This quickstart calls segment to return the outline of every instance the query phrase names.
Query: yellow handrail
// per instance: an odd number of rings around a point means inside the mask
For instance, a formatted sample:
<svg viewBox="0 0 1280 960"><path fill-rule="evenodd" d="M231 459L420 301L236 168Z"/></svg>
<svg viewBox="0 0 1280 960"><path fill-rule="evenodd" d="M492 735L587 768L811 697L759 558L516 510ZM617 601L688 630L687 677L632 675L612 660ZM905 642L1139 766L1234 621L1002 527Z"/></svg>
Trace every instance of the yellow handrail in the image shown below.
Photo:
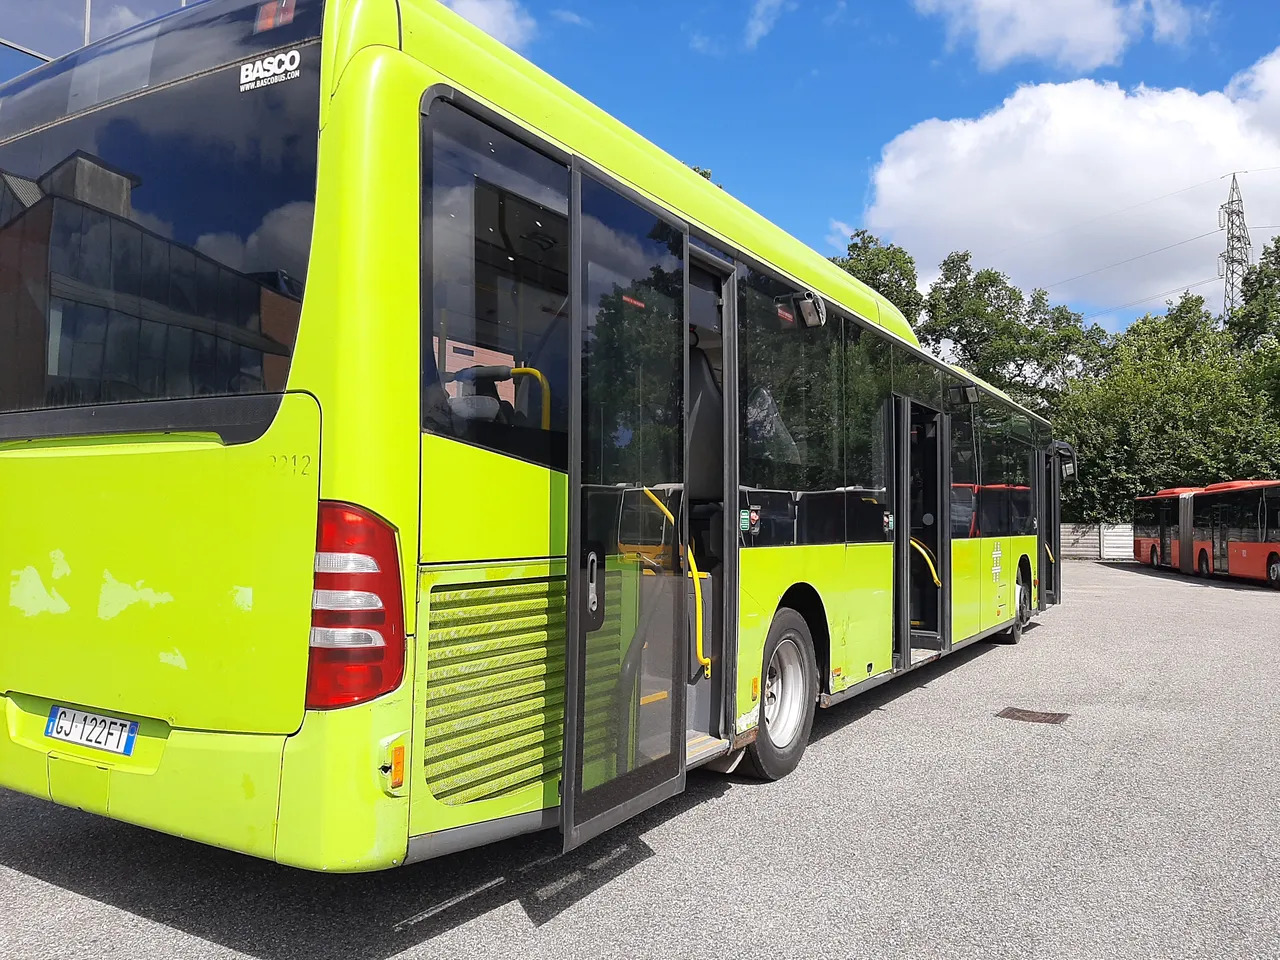
<svg viewBox="0 0 1280 960"><path fill-rule="evenodd" d="M1046 542L1045 549L1049 560L1051 564L1056 564L1056 559L1047 543Z"/></svg>
<svg viewBox="0 0 1280 960"><path fill-rule="evenodd" d="M692 543L687 550L691 575L693 579L695 598L695 632L697 657L704 670L705 678L711 678L712 662L704 653L704 623L700 574L697 567ZM675 530L676 524L675 518L664 503L648 487L643 487L644 492L660 510Z"/></svg>
<svg viewBox="0 0 1280 960"><path fill-rule="evenodd" d="M522 375L535 377L539 381L541 392L541 428L545 431L550 430L551 420L550 388L548 380L542 372L535 368L529 367L516 367L511 369L512 376Z"/></svg>
<svg viewBox="0 0 1280 960"><path fill-rule="evenodd" d="M915 538L911 538L910 543L924 558L934 582L935 586L940 587L942 586L932 555L926 546Z"/></svg>

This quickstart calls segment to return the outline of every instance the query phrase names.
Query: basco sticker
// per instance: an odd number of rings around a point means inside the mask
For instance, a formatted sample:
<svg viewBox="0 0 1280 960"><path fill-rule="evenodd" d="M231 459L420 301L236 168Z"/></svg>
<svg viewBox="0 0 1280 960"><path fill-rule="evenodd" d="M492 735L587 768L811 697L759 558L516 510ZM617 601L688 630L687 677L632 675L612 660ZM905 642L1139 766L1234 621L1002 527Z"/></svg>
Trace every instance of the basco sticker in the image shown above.
<svg viewBox="0 0 1280 960"><path fill-rule="evenodd" d="M295 79L300 76L300 52L296 49L270 56L240 65L240 92L245 92L277 83Z"/></svg>

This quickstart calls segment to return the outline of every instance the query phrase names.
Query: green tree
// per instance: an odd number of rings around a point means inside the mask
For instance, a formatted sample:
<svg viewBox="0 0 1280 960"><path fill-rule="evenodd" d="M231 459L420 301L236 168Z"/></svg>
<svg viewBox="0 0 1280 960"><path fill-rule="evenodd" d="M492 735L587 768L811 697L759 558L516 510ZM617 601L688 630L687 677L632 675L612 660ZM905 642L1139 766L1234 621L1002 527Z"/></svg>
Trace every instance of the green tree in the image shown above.
<svg viewBox="0 0 1280 960"><path fill-rule="evenodd" d="M1280 436L1273 409L1251 356L1237 349L1230 332L1220 329L1201 298L1186 294L1163 315L1145 315L1114 339L1107 361L1069 384L1056 403L1055 434L1075 444L1081 457L1079 482L1065 489L1064 516L1084 522L1122 521L1131 517L1133 497L1171 486L1200 485L1228 479L1280 475Z"/></svg>
<svg viewBox="0 0 1280 960"><path fill-rule="evenodd" d="M712 181L712 171L708 168L703 168L697 165L690 165L692 170L708 181ZM716 183L716 186L722 189L724 188L722 183Z"/></svg>
<svg viewBox="0 0 1280 960"><path fill-rule="evenodd" d="M952 253L942 261L940 276L931 286L925 301L924 320L915 328L922 344L1003 390L1032 409L1051 412L1061 392L1075 378L1098 365L1106 354L1107 334L1096 324L1085 325L1083 318L1063 305L1051 306L1046 291L1037 289L1028 297L1002 273L991 268L975 270L969 251Z"/></svg>
<svg viewBox="0 0 1280 960"><path fill-rule="evenodd" d="M915 261L905 249L893 243L886 244L863 228L851 234L845 255L831 258L834 263L888 299L894 304L913 327L919 322L924 299L918 288L918 279Z"/></svg>
<svg viewBox="0 0 1280 960"><path fill-rule="evenodd" d="M1265 246L1258 263L1248 268L1242 285L1243 303L1226 322L1237 342L1242 346L1252 348L1263 346L1274 348L1280 338L1280 236Z"/></svg>

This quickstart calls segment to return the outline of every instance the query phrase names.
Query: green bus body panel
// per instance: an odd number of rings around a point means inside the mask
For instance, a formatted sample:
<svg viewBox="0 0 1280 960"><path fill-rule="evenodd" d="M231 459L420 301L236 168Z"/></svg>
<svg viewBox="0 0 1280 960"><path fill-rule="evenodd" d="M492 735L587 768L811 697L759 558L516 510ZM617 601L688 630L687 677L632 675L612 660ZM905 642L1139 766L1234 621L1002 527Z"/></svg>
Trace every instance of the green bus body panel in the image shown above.
<svg viewBox="0 0 1280 960"><path fill-rule="evenodd" d="M846 614L842 645L836 635L832 636L832 666L842 670L830 678L832 693L837 693L851 685L891 669L893 660L893 543L877 544L854 544L846 546L843 585L837 592Z"/></svg>
<svg viewBox="0 0 1280 960"><path fill-rule="evenodd" d="M275 860L288 865L331 872L366 872L403 864L407 848L410 813L408 771L420 758L410 734L412 726L412 688L407 682L397 692L356 708L307 713L302 730L285 742L280 792L279 821ZM405 748L406 785L394 791L382 768L391 764L391 747L399 745ZM414 660L410 659L407 676L412 676Z"/></svg>
<svg viewBox="0 0 1280 960"><path fill-rule="evenodd" d="M324 50L344 46L332 78L333 94L323 106L319 155L316 216L303 316L289 384L316 393L323 407L322 442L335 455L321 466L320 497L358 503L381 515L399 531L409 650L404 683L397 692L366 705L322 713L308 712L301 731L286 745L281 773L280 825L276 860L315 870L366 871L402 863L407 846L411 784L394 796L387 793L380 768L388 762L388 741L404 737L407 770L421 761L408 734L414 723L412 676L419 656L416 646L421 463L420 392L420 216L418 204L404 199L420 195L420 103L422 90L434 80L427 70L392 48L396 37L382 0L343 4L337 30L324 36Z"/></svg>
<svg viewBox="0 0 1280 960"><path fill-rule="evenodd" d="M952 562L951 577L952 617L952 639L957 643L981 632L983 607L982 592L984 585L991 580L990 570L983 565L982 541L978 539L953 539L951 545Z"/></svg>
<svg viewBox="0 0 1280 960"><path fill-rule="evenodd" d="M306 675L320 446L320 411L313 397L295 394L284 397L271 428L256 442L225 447L219 440L173 436L148 440L34 441L0 447L0 567L9 575L8 595L0 610L0 690L54 698L67 705L162 721L176 728L253 733L291 733L301 726Z"/></svg>
<svg viewBox="0 0 1280 960"><path fill-rule="evenodd" d="M567 477L562 473L430 433L421 435L422 472L421 503L422 524L420 557L423 564L457 563L505 558L529 558L564 557L566 550Z"/></svg>
<svg viewBox="0 0 1280 960"><path fill-rule="evenodd" d="M860 680L892 669L893 625L893 544L874 544L766 547L740 550L741 599L739 612L737 701L735 731L740 734L758 725L759 701L753 686L762 674L764 645L775 613L786 591L796 584L808 584L816 591L824 606L831 643L831 675L824 680L824 688L836 692Z"/></svg>
<svg viewBox="0 0 1280 960"><path fill-rule="evenodd" d="M322 443L333 455L321 466L320 497L357 503L379 514L400 531L407 632L414 633L417 540L419 525L420 423L419 204L405 200L420 196L420 97L432 78L425 69L389 47L373 46L357 51L341 72L320 138L315 226L302 319L289 379L290 389L304 389L318 396L323 410ZM352 8L357 12L380 6L367 0ZM326 36L325 49L335 40Z"/></svg>
<svg viewBox="0 0 1280 960"><path fill-rule="evenodd" d="M434 0L401 0L404 51L442 74L444 79L564 149L585 158L708 233L773 265L801 284L820 291L835 302L911 344L919 346L917 338L898 310L887 300L629 128Z"/></svg>
<svg viewBox="0 0 1280 960"><path fill-rule="evenodd" d="M52 750L43 733L52 700L16 695L0 698L0 767L4 785L27 794L171 834L268 859L273 857L283 737L174 730L156 720L141 722L132 757L119 757L78 745L58 743Z"/></svg>

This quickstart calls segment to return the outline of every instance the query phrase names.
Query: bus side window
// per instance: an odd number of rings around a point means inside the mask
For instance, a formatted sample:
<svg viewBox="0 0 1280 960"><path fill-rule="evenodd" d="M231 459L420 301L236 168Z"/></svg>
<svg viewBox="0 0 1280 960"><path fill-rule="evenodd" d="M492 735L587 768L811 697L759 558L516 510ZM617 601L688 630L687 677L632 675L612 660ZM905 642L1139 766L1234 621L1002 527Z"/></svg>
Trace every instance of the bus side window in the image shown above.
<svg viewBox="0 0 1280 960"><path fill-rule="evenodd" d="M563 471L567 469L569 398L569 168L445 102L437 102L426 120L428 159L424 176L424 298L422 377L422 429Z"/></svg>

